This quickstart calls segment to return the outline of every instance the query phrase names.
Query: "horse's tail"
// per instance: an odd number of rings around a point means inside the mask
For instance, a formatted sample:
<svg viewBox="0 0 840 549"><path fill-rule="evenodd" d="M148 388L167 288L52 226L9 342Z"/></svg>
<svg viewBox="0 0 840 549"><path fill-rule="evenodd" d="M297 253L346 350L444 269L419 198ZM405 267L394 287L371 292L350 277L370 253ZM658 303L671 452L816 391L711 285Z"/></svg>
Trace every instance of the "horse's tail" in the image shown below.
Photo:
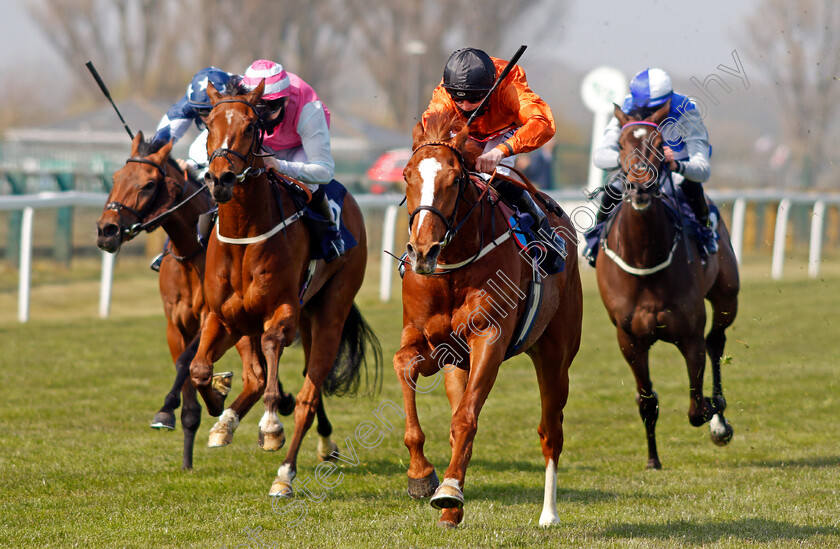
<svg viewBox="0 0 840 549"><path fill-rule="evenodd" d="M378 339L359 311L354 302L344 324L338 353L332 368L322 386L323 394L340 396L347 395L355 395L358 391L361 380L361 374L364 369L365 385L366 393L373 394L381 390L383 361L381 345ZM373 353L374 366L372 386L369 381L367 362L369 352Z"/></svg>

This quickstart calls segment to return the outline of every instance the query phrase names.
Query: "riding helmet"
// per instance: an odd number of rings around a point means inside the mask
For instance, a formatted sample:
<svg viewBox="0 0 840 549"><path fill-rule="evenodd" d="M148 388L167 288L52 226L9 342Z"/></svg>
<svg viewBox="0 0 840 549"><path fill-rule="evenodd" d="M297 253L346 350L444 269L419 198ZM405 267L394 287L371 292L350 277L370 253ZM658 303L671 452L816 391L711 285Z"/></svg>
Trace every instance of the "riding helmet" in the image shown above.
<svg viewBox="0 0 840 549"><path fill-rule="evenodd" d="M454 52L449 58L444 68L443 81L444 87L454 100L465 100L473 102L481 99L492 87L495 81L496 73L494 64L490 57L483 51L475 48L464 48Z"/></svg>
<svg viewBox="0 0 840 549"><path fill-rule="evenodd" d="M633 77L630 83L630 90L632 97L633 106L637 108L643 108L656 107L663 104L671 98L673 91L671 80L668 74L664 71L657 68L649 68L641 71Z"/></svg>
<svg viewBox="0 0 840 549"><path fill-rule="evenodd" d="M189 105L197 109L206 109L212 107L209 97L206 90L209 83L212 83L218 92L225 93L227 87L231 80L232 75L222 70L215 67L207 67L197 72L188 86L186 94Z"/></svg>
<svg viewBox="0 0 840 549"><path fill-rule="evenodd" d="M246 71L242 82L243 86L249 90L255 89L264 78L265 85L262 97L263 101L270 101L291 95L290 83L290 79L287 73L281 64L268 60L257 60L250 65Z"/></svg>

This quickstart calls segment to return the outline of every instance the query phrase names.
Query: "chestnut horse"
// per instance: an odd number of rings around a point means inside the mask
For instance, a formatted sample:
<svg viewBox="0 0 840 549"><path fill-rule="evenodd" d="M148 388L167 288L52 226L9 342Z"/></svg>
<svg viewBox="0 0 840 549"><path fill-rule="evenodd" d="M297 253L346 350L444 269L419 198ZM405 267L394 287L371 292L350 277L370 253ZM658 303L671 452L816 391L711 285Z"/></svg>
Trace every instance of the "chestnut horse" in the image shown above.
<svg viewBox="0 0 840 549"><path fill-rule="evenodd" d="M683 237L683 229L669 219L661 192L663 161L663 138L658 128L668 115L669 103L644 120L628 116L616 105L614 112L622 128L619 139L621 169L626 182L626 195L615 216L596 261L597 280L602 300L612 323L616 326L619 346L635 377L637 389L636 401L646 431L648 447L648 468L661 469L655 438L655 427L658 416L658 399L650 378L648 355L650 347L658 340L674 343L685 359L688 371L690 399L688 414L691 425L700 426L709 421L712 439L716 444L726 445L734 432L723 415L726 404L722 390L720 365L725 343L725 331L736 317L739 280L737 264L725 225L720 221L719 251L702 261L697 241ZM703 397L703 382L707 351L711 360L713 376L712 399ZM712 326L704 342L703 333L706 321L704 298L710 302L713 310Z"/></svg>
<svg viewBox="0 0 840 549"><path fill-rule="evenodd" d="M542 409L538 430L546 469L544 503L539 523L544 526L559 522L556 506L556 470L563 443L563 411L568 395L568 370L578 350L581 336L582 298L575 233L567 216L556 205L548 215L553 227L566 235L568 250L564 271L543 278L542 299L532 330L516 352L508 350L520 320L530 313L524 300L535 272L531 262L519 255L502 212L471 179L468 172L479 152L467 145L467 126L452 139L453 121L442 113L429 118L425 131L420 123L413 132L413 154L404 171L410 231L407 252L411 268L406 270L403 282L403 327L400 347L392 362L402 388L406 419L405 444L409 451L408 494L415 498L432 496L430 503L442 511L439 525L453 527L463 521L463 489L480 413L507 353L528 353L536 370ZM438 375L446 369L445 385L452 412L450 436L451 459L440 486L434 467L423 453L425 436L419 422L415 392L428 392L429 383L418 389L418 376Z"/></svg>
<svg viewBox="0 0 840 549"><path fill-rule="evenodd" d="M281 394L277 388L278 363L284 348L291 345L299 329L305 356L305 381L296 399L294 432L288 452L269 491L270 496L292 497L298 451L319 404L322 386L327 394L351 391L358 386L367 348L372 348L376 357L374 385L382 365L379 343L352 302L363 281L367 257L366 235L361 211L352 196L346 194L341 219L359 244L331 263L318 260L308 285L305 278L310 264L310 234L287 187L282 190L268 179L261 154L261 120L255 106L261 99L264 81L248 94L224 97L210 84L208 91L213 107L207 122L209 132L207 146L210 163L204 179L219 207L218 223L209 240L204 289L210 311L202 325L200 344L190 368L194 383L212 413L222 413L222 403L211 387L213 365L241 336L249 337L259 357L260 378L264 380L265 412L260 422L259 443L264 450L279 450L286 440L277 412Z"/></svg>
<svg viewBox="0 0 840 549"><path fill-rule="evenodd" d="M152 231L161 226L169 238L168 249L160 265L159 287L167 323L167 342L177 371L174 384L152 422L152 428L175 429L174 411L180 404L179 392L183 394L184 404L181 415L184 434L183 469L192 469L194 438L200 423L201 411L192 382L188 379L189 365L197 349L199 328L206 309L202 286L204 274L205 250L199 241L197 227L199 216L211 210L214 205L206 189L191 181L169 157L173 145L167 144L153 152L140 133L133 139L131 156L123 167L114 174L112 188L102 214L97 222L97 245L106 252L116 253L122 245L143 231ZM254 378L250 365L246 362L243 368L244 394L230 406L243 416L253 404ZM319 447L319 457L326 460L336 447L329 438L331 427L322 406L319 410L319 431L326 439ZM237 343L243 359L257 360L247 339ZM214 377L213 383L225 396L230 388L228 378ZM291 414L294 406L294 396L284 392L286 402L281 406L285 415ZM217 440L212 446L220 446L231 441Z"/></svg>

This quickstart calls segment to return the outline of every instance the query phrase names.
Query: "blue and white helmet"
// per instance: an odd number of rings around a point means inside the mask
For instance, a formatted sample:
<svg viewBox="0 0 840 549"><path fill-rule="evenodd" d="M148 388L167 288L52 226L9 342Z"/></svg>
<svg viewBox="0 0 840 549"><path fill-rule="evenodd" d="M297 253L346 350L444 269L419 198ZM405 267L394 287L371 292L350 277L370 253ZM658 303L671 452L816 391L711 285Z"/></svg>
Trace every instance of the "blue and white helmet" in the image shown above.
<svg viewBox="0 0 840 549"><path fill-rule="evenodd" d="M233 75L215 67L208 67L197 72L190 83L187 88L186 95L189 105L197 109L206 109L211 107L210 99L206 91L208 84L212 82L217 91L224 93Z"/></svg>
<svg viewBox="0 0 840 549"><path fill-rule="evenodd" d="M673 93L673 89L670 77L665 71L657 68L649 68L641 71L633 77L630 83L630 89L633 106L637 108L643 108L660 106L670 99Z"/></svg>

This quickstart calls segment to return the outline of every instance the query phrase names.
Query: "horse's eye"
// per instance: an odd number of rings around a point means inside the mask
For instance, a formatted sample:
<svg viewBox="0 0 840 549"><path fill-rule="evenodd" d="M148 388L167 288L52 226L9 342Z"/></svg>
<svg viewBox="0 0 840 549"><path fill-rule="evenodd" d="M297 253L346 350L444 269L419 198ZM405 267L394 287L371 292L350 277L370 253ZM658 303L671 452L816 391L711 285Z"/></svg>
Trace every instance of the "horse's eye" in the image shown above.
<svg viewBox="0 0 840 549"><path fill-rule="evenodd" d="M154 180L149 180L142 188L143 191L149 191L154 189L158 181Z"/></svg>

